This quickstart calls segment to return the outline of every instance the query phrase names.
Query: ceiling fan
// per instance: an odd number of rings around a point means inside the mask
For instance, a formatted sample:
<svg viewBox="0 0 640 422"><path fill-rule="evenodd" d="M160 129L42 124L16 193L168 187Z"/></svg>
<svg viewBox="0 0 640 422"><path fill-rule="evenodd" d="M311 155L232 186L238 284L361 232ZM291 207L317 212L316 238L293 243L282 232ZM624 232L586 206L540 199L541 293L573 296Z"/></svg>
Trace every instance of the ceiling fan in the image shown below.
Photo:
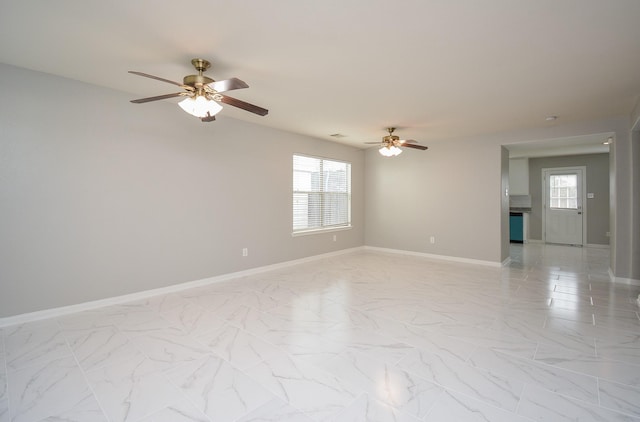
<svg viewBox="0 0 640 422"><path fill-rule="evenodd" d="M422 150L428 149L428 147L417 144L417 141L413 140L402 140L397 136L392 134L396 128L391 127L387 128L389 135L382 137L381 147L379 150L380 154L387 157L399 155L402 151L400 146ZM365 142L365 144L380 144L380 142Z"/></svg>
<svg viewBox="0 0 640 422"><path fill-rule="evenodd" d="M178 103L182 109L188 113L200 118L204 122L215 121L215 116L222 108L221 103L231 105L261 116L267 115L269 110L223 94L223 92L249 87L246 83L238 78L216 81L202 74L212 65L209 61L203 59L195 58L191 62L197 71L198 75L188 75L183 78L183 84L173 81L137 71L129 71L129 73L169 83L181 87L183 91L174 93L132 100L130 101L137 104L177 97L187 97Z"/></svg>

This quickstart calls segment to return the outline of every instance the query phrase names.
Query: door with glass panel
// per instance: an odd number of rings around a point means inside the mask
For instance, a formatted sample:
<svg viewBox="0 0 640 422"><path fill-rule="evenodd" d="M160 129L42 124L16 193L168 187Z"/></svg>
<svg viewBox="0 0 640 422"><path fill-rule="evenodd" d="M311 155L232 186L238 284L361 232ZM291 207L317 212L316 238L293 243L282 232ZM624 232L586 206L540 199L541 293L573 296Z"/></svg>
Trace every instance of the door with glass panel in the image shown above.
<svg viewBox="0 0 640 422"><path fill-rule="evenodd" d="M583 246L584 219L583 206L583 178L584 168L580 168L543 169L544 198L543 205L543 226L545 243L553 243Z"/></svg>

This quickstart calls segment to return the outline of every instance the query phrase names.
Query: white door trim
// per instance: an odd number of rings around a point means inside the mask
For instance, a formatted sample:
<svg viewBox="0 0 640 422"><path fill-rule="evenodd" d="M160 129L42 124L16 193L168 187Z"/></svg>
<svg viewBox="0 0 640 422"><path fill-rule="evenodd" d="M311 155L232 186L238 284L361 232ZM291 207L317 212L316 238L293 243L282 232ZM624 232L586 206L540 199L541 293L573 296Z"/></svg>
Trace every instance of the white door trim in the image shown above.
<svg viewBox="0 0 640 422"><path fill-rule="evenodd" d="M582 174L582 184L580 193L581 197L583 222L582 228L583 232L582 237L582 246L587 245L587 204L586 200L587 184L587 179L586 166L572 166L568 167L544 168L541 169L542 197L542 242L546 244L546 207L547 197L545 178L547 172L581 170Z"/></svg>

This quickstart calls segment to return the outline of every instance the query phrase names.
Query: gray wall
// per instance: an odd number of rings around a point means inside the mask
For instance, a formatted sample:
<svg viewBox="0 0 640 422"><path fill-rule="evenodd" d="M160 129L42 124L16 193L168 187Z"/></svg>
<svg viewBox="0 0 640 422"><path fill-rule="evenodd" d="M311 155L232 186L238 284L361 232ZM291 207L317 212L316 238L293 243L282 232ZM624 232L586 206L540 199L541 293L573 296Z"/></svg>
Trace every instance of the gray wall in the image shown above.
<svg viewBox="0 0 640 422"><path fill-rule="evenodd" d="M640 219L632 204L632 170L639 167L637 149L631 147L629 117L563 124L510 133L428 142L429 151L407 151L395 159L384 159L373 149L365 151L280 131L229 118L224 112L215 123L203 124L184 113L171 101L139 105L130 104L131 95L0 64L0 242L0 317L121 295L367 244L374 246L501 262L505 252L502 188L505 172L502 145L571 136L613 132L617 135L610 158L612 270L619 277L632 277L633 254L631 229ZM353 162L353 230L339 232L335 243L331 234L291 238L291 155L296 152L337 158ZM241 248L249 247L249 257L241 258ZM262 123L262 118L249 116L251 122ZM427 239L437 236L432 246Z"/></svg>
<svg viewBox="0 0 640 422"><path fill-rule="evenodd" d="M580 166L586 166L586 191L594 194L594 199L586 199L587 233L586 244L609 245L609 238L605 233L610 231L609 222L609 154L593 154L549 157L529 158L529 190L532 202L532 211L530 217L530 238L534 240L542 240L543 195L542 186L542 168L550 168Z"/></svg>
<svg viewBox="0 0 640 422"><path fill-rule="evenodd" d="M632 220L632 252L631 271L630 278L640 281L640 122L639 120L636 129L632 134L632 162L636 164L632 168L633 174L632 187L633 185L632 196L632 210L636 218Z"/></svg>
<svg viewBox="0 0 640 422"><path fill-rule="evenodd" d="M129 103L131 95L0 64L0 296L0 317L106 298L363 245L364 240L363 199L364 151L354 148L284 132L225 117L224 110L216 122L205 124L183 112L171 101L136 105ZM296 152L335 158L352 162L353 194L353 229L337 232L337 242L333 242L331 234L292 237L292 154ZM241 249L247 246L250 256L242 258ZM260 122L260 116L250 120Z"/></svg>
<svg viewBox="0 0 640 422"><path fill-rule="evenodd" d="M428 143L429 149L425 151L406 150L400 156L389 159L381 156L375 148L367 150L365 172L366 244L372 246L496 262L502 262L501 228L502 210L501 192L502 166L502 154L500 144L484 139L463 140ZM430 244L429 236L435 236L436 244ZM505 165L508 173L508 158Z"/></svg>
<svg viewBox="0 0 640 422"><path fill-rule="evenodd" d="M640 162L636 161L632 152L631 123L629 119L625 120L627 127L624 133L618 132L610 149L610 179L611 207L610 211L611 221L610 226L614 235L611 239L612 260L611 267L614 275L619 278L640 280L640 274L634 274L632 270L633 262L638 259L633 254L633 240L632 233L633 227L640 219L640 210L633 210L633 168L640 166Z"/></svg>
<svg viewBox="0 0 640 422"><path fill-rule="evenodd" d="M449 140L433 140L427 143L429 150L422 152L410 150L393 159L382 158L374 148L367 150L365 167L366 245L497 262L502 261L506 238L503 223L501 190L504 169L509 164L503 162L501 147L505 145L575 136L614 132L618 143L622 145L629 142L630 129L628 116L602 120L550 125L543 128ZM624 264L619 269L612 260L613 274L628 274L628 263L632 260L628 231L633 217L629 211L630 197L628 193L626 198L618 199L616 203L610 204L615 212L611 213L611 245L618 239L621 245L613 255ZM614 161L611 170L617 179L622 179L620 190L626 191L631 177L631 157L626 164L617 166ZM431 235L437 236L433 245L428 242ZM624 212L617 212L618 204Z"/></svg>
<svg viewBox="0 0 640 422"><path fill-rule="evenodd" d="M509 215L509 194L511 191L509 187L509 150L503 146L501 148L501 226L501 261L504 262L510 255L510 235L509 226L510 222Z"/></svg>

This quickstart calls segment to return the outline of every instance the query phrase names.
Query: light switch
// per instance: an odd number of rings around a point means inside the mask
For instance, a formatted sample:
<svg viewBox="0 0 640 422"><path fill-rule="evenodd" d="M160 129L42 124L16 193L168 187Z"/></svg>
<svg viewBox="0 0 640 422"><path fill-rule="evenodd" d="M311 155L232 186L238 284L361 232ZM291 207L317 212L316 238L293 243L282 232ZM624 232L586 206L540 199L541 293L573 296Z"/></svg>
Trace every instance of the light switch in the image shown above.
<svg viewBox="0 0 640 422"><path fill-rule="evenodd" d="M594 197L594 193L587 193L587 198L589 199L593 199Z"/></svg>

